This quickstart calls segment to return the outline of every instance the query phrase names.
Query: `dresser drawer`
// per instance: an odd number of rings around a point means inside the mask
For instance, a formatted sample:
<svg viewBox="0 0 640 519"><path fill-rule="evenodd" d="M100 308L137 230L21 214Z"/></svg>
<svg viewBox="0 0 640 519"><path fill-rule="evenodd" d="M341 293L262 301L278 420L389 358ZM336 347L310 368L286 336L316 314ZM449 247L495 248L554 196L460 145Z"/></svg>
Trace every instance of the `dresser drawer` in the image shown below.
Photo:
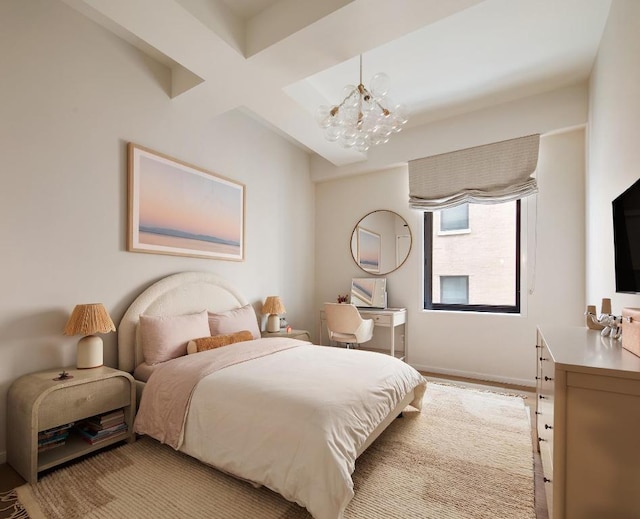
<svg viewBox="0 0 640 519"><path fill-rule="evenodd" d="M538 406L537 429L538 437L546 440L550 440L553 438L554 412L553 404L544 401Z"/></svg>
<svg viewBox="0 0 640 519"><path fill-rule="evenodd" d="M53 427L71 422L122 407L126 407L131 404L131 387L130 382L126 377L117 376L110 378L93 381L78 385L66 387L62 390L55 390L45 396L38 408L38 430L41 431Z"/></svg>
<svg viewBox="0 0 640 519"><path fill-rule="evenodd" d="M391 326L392 320L392 316L390 315L374 315L370 317L374 320L375 324L379 326Z"/></svg>
<svg viewBox="0 0 640 519"><path fill-rule="evenodd" d="M552 519L553 505L553 456L551 447L553 443L541 445L540 451L542 464L545 495L546 495L547 507L549 519Z"/></svg>
<svg viewBox="0 0 640 519"><path fill-rule="evenodd" d="M550 431L554 424L554 410L555 388L553 381L544 381L544 370L543 372L543 380L539 387L537 396L538 400L538 430L540 434Z"/></svg>

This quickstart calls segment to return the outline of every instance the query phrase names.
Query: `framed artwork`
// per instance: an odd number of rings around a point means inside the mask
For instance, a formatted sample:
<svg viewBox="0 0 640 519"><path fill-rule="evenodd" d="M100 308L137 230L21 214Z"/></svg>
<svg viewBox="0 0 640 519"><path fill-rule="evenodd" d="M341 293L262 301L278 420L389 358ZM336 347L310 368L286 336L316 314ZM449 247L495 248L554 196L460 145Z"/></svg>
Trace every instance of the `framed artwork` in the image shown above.
<svg viewBox="0 0 640 519"><path fill-rule="evenodd" d="M245 188L242 184L129 142L128 147L128 236L127 247L128 251L242 261L244 257L244 220Z"/></svg>
<svg viewBox="0 0 640 519"><path fill-rule="evenodd" d="M381 239L380 234L370 231L362 227L358 226L358 231L357 235L358 239L358 265L365 271L373 273L380 273L380 263Z"/></svg>

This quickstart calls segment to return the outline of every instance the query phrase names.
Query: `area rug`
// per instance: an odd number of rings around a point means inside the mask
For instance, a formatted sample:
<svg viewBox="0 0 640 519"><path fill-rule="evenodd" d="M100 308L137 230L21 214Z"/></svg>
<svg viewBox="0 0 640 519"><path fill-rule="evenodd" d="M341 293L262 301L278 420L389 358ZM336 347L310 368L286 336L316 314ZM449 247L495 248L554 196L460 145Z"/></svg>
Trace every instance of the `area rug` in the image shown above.
<svg viewBox="0 0 640 519"><path fill-rule="evenodd" d="M527 411L521 398L429 382L422 414L408 407L358 460L354 474L355 496L345 512L345 519L466 519L535 519L531 431ZM308 512L265 488L257 488L219 472L144 436L135 442L102 453L44 476L37 484L20 486L16 493L32 519L118 518L143 519L207 518L212 519L262 518L267 519L310 519Z"/></svg>

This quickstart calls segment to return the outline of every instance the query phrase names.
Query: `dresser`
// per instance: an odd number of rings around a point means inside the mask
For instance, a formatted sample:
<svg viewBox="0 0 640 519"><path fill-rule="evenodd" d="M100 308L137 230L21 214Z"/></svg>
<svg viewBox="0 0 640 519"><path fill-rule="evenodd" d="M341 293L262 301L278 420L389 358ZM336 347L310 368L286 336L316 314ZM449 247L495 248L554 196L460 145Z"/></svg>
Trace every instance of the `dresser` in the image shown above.
<svg viewBox="0 0 640 519"><path fill-rule="evenodd" d="M374 349L371 351L377 351L389 354L407 362L407 339L406 334L407 312L406 308L388 308L384 309L358 308L358 311L361 315L363 319L372 319L374 323L374 330L377 328L386 333L385 344L388 347L384 349ZM326 330L326 322L324 310L321 310L320 315L319 344L325 344L324 340L328 341ZM396 346L396 329L400 329L402 348ZM372 349L365 346L361 345L361 349Z"/></svg>
<svg viewBox="0 0 640 519"><path fill-rule="evenodd" d="M600 332L581 327L539 327L537 331L536 351L537 355L537 389L536 426L550 519L640 518L640 358L622 348L619 341L601 337Z"/></svg>

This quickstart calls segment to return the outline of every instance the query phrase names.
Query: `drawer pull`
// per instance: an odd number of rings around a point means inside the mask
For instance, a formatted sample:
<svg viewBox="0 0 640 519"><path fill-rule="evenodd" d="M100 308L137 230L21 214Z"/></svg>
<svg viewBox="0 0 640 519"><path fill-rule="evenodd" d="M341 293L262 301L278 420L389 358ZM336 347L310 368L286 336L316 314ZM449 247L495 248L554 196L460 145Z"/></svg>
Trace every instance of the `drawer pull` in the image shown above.
<svg viewBox="0 0 640 519"><path fill-rule="evenodd" d="M538 411L535 411L536 416L537 415L541 415L542 413Z"/></svg>
<svg viewBox="0 0 640 519"><path fill-rule="evenodd" d="M536 349L539 349L543 347L541 345L537 345L536 343Z"/></svg>
<svg viewBox="0 0 640 519"><path fill-rule="evenodd" d="M542 399L540 400L545 399L547 398L542 395L539 395L539 399Z"/></svg>
<svg viewBox="0 0 640 519"><path fill-rule="evenodd" d="M544 378L545 381L552 381L553 379L553 378L546 376Z"/></svg>
<svg viewBox="0 0 640 519"><path fill-rule="evenodd" d="M548 359L549 358L541 357L538 359L541 361L547 361Z"/></svg>
<svg viewBox="0 0 640 519"><path fill-rule="evenodd" d="M535 380L539 380L542 378L537 376L536 375Z"/></svg>
<svg viewBox="0 0 640 519"><path fill-rule="evenodd" d="M543 438L539 437L538 436L538 441L541 442L546 442L547 440Z"/></svg>
<svg viewBox="0 0 640 519"><path fill-rule="evenodd" d="M551 426L547 424L545 424L545 429L553 429L553 426Z"/></svg>
<svg viewBox="0 0 640 519"><path fill-rule="evenodd" d="M543 476L543 481L546 483L551 483L552 480L548 478L544 477Z"/></svg>

